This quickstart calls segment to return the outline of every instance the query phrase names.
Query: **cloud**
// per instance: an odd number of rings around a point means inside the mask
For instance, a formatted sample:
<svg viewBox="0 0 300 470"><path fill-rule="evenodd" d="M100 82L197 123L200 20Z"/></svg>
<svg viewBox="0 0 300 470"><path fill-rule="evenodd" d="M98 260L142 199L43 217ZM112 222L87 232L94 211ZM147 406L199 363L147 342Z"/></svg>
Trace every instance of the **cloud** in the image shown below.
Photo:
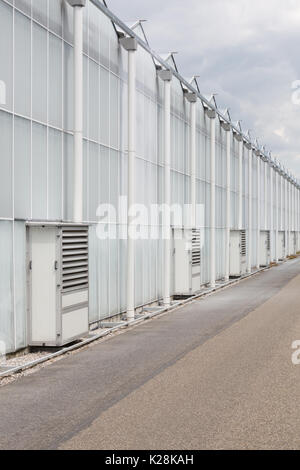
<svg viewBox="0 0 300 470"><path fill-rule="evenodd" d="M300 115L300 105L292 104L292 83L300 77L300 62L298 56L298 44L300 40L300 2L296 0L251 0L188 0L140 1L108 0L109 7L124 20L149 19L145 26L151 46L158 52L173 50L179 51L177 58L180 72L185 76L200 75L200 86L203 93L217 92L217 101L221 107L229 107L234 120L241 119L243 129L252 129L252 135L258 137L260 143L264 145L300 178L300 163L299 159L300 139L299 127Z"/></svg>

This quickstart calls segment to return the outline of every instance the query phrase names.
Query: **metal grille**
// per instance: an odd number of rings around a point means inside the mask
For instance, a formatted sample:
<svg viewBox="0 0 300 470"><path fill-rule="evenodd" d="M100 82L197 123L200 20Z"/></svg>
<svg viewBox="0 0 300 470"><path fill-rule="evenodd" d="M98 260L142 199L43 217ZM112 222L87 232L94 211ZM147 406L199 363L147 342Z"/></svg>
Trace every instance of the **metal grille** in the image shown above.
<svg viewBox="0 0 300 470"><path fill-rule="evenodd" d="M241 230L241 256L246 256L246 230Z"/></svg>
<svg viewBox="0 0 300 470"><path fill-rule="evenodd" d="M67 291L83 289L88 287L88 227L73 227L63 227L62 232L62 291Z"/></svg>
<svg viewBox="0 0 300 470"><path fill-rule="evenodd" d="M199 266L201 263L201 254L200 235L200 230L194 229L192 231L192 265L195 266Z"/></svg>

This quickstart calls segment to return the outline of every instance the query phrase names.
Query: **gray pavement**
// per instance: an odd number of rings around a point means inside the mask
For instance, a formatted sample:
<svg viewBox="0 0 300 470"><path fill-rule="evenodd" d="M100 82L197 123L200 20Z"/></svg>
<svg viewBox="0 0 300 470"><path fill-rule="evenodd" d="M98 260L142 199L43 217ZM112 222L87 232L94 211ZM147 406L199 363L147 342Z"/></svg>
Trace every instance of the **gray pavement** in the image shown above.
<svg viewBox="0 0 300 470"><path fill-rule="evenodd" d="M283 264L230 288L139 326L109 340L66 358L0 389L0 449L46 449L62 448L131 449L284 448L300 448L299 389L300 367L291 364L291 342L300 338L300 259Z"/></svg>

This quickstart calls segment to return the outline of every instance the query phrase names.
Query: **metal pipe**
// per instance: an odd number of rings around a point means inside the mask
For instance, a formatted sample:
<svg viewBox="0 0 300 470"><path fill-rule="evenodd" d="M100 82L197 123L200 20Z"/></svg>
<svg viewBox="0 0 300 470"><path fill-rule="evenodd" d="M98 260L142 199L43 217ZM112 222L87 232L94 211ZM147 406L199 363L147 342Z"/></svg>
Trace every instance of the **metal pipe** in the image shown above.
<svg viewBox="0 0 300 470"><path fill-rule="evenodd" d="M257 181L257 229L256 250L256 264L257 270L260 266L260 238L261 216L261 162L260 157L258 157L257 162L257 176L258 174Z"/></svg>
<svg viewBox="0 0 300 470"><path fill-rule="evenodd" d="M171 141L171 132L170 128L171 120L170 112L171 98L171 80L166 79L164 82L164 199L165 207L163 212L164 244L164 269L163 302L165 306L169 306L171 302L170 289L171 265L171 222L170 218L171 198L171 192L170 169L171 163L170 159Z"/></svg>
<svg viewBox="0 0 300 470"><path fill-rule="evenodd" d="M136 59L135 55L136 49L129 49L128 52L128 196L127 207L128 211L127 216L127 320L130 321L134 319L135 311L135 252L134 229L134 219L131 213L132 208L135 202L135 165L136 143Z"/></svg>
<svg viewBox="0 0 300 470"><path fill-rule="evenodd" d="M265 161L264 176L264 229L267 230L268 228L268 218L267 213L268 215L268 193L267 189L268 181L267 175L268 169L268 165Z"/></svg>
<svg viewBox="0 0 300 470"><path fill-rule="evenodd" d="M279 257L279 235L278 231L279 221L279 211L278 202L279 204L278 186L279 182L278 181L278 173L276 170L275 175L275 211L276 209L275 216L275 262L278 263Z"/></svg>
<svg viewBox="0 0 300 470"><path fill-rule="evenodd" d="M252 160L253 152L252 148L250 148L248 154L248 250L247 271L249 273L251 273L252 263Z"/></svg>
<svg viewBox="0 0 300 470"><path fill-rule="evenodd" d="M273 169L274 168L270 167L270 243L271 261L274 261L274 197L273 178Z"/></svg>
<svg viewBox="0 0 300 470"><path fill-rule="evenodd" d="M71 3L73 7L74 35L74 118L74 174L73 197L73 218L75 223L81 223L83 219L83 7L86 3L78 1Z"/></svg>
<svg viewBox="0 0 300 470"><path fill-rule="evenodd" d="M210 210L210 287L215 289L216 273L216 253L215 255L216 247L216 240L215 242L216 234L216 223L215 218L216 214L215 199L216 188L215 187L215 144L216 146L215 137L215 117L210 119L211 136L210 134L211 140L210 152L211 162L211 169L210 173L211 185Z"/></svg>
<svg viewBox="0 0 300 470"><path fill-rule="evenodd" d="M191 215L191 228L196 228L196 102L190 102L190 123L191 127L190 138L190 170L191 178L190 193Z"/></svg>
<svg viewBox="0 0 300 470"><path fill-rule="evenodd" d="M287 181L287 188L288 196L287 194L288 204L288 220L287 224L288 228L288 256L292 255L291 254L290 234L291 228L291 202L290 187L290 183L291 182Z"/></svg>
<svg viewBox="0 0 300 470"><path fill-rule="evenodd" d="M228 282L230 275L230 240L231 218L231 137L232 135L230 130L226 132L226 229L225 252L225 281Z"/></svg>
<svg viewBox="0 0 300 470"><path fill-rule="evenodd" d="M238 226L239 230L242 230L243 226L243 195L242 191L243 171L243 145L244 147L243 141L239 141L239 150L238 171Z"/></svg>
<svg viewBox="0 0 300 470"><path fill-rule="evenodd" d="M284 186L285 207L285 251L285 256L286 258L289 254L289 241L288 218L288 183L286 177L284 180L285 183Z"/></svg>

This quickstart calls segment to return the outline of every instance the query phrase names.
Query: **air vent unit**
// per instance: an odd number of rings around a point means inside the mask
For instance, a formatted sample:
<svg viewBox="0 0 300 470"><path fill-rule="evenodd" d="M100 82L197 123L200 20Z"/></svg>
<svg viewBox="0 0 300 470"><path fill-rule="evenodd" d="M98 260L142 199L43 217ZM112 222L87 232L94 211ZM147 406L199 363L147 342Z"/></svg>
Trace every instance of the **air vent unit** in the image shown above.
<svg viewBox="0 0 300 470"><path fill-rule="evenodd" d="M184 296L191 295L199 291L201 287L201 233L199 229L189 229L173 228L173 265L174 269L173 274L174 285L173 292L175 296Z"/></svg>
<svg viewBox="0 0 300 470"><path fill-rule="evenodd" d="M194 229L192 231L192 265L195 266L200 266L201 262L201 245L200 234L200 230Z"/></svg>
<svg viewBox="0 0 300 470"><path fill-rule="evenodd" d="M88 289L88 229L83 227L63 227L62 232L62 292L69 292L84 288Z"/></svg>
<svg viewBox="0 0 300 470"><path fill-rule="evenodd" d="M84 335L88 332L88 319L89 279L88 262L89 258L88 247L88 227L84 225L36 225L30 224L27 232L28 248L28 276L29 344L40 346L60 346L71 342Z"/></svg>
<svg viewBox="0 0 300 470"><path fill-rule="evenodd" d="M246 230L231 230L230 235L230 276L235 278L241 276L246 273L246 265L247 243Z"/></svg>
<svg viewBox="0 0 300 470"><path fill-rule="evenodd" d="M240 240L241 256L245 257L247 253L246 234L246 230L241 230L240 235Z"/></svg>

